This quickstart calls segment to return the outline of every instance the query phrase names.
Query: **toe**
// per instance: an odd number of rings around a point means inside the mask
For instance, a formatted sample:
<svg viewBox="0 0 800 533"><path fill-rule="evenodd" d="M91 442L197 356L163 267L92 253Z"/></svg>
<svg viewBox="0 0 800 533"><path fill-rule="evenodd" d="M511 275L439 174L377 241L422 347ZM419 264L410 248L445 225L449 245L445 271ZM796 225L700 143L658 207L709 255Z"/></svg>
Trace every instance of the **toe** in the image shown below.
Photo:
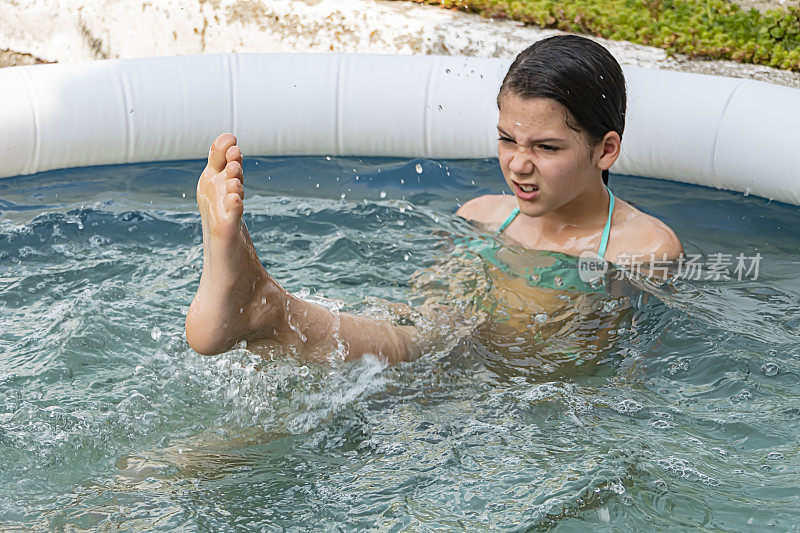
<svg viewBox="0 0 800 533"><path fill-rule="evenodd" d="M240 198L244 199L244 189L242 184L240 180L231 178L226 181L226 193L236 193Z"/></svg>
<svg viewBox="0 0 800 533"><path fill-rule="evenodd" d="M241 216L243 212L243 200L238 194L234 193L227 193L223 199L223 204L228 213L234 216Z"/></svg>
<svg viewBox="0 0 800 533"><path fill-rule="evenodd" d="M231 146L226 153L226 160L228 161L228 165L233 162L239 163L238 177L243 184L243 170L241 166L243 160L241 151L238 146Z"/></svg>
<svg viewBox="0 0 800 533"><path fill-rule="evenodd" d="M236 161L230 161L225 167L225 171L228 178L237 178L241 183L243 176L243 172L242 167L240 163Z"/></svg>
<svg viewBox="0 0 800 533"><path fill-rule="evenodd" d="M238 146L234 145L229 148L225 153L227 162L236 161L242 163L242 152Z"/></svg>
<svg viewBox="0 0 800 533"><path fill-rule="evenodd" d="M227 162L226 154L230 148L236 144L237 140L235 136L229 133L225 133L216 138L211 147L209 152L208 165L218 172L223 170Z"/></svg>

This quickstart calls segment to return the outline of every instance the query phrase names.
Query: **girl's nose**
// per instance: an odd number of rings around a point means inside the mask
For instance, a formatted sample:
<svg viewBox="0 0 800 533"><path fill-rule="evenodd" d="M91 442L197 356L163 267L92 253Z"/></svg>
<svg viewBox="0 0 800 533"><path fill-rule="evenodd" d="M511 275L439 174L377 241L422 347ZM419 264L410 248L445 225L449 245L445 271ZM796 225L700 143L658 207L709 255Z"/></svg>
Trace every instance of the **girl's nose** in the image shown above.
<svg viewBox="0 0 800 533"><path fill-rule="evenodd" d="M527 175L532 173L534 168L533 162L529 154L522 151L516 151L513 156L509 164L509 168L515 175Z"/></svg>

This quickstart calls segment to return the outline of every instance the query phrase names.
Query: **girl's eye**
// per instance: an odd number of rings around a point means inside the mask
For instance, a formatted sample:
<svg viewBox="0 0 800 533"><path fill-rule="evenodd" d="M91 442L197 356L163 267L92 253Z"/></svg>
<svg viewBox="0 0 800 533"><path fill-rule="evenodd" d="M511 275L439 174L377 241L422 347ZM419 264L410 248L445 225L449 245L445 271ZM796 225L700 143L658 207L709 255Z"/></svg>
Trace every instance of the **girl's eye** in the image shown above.
<svg viewBox="0 0 800 533"><path fill-rule="evenodd" d="M538 146L543 150L547 152L554 152L558 151L559 148L551 145L542 144Z"/></svg>
<svg viewBox="0 0 800 533"><path fill-rule="evenodd" d="M511 139L507 137L502 137L502 136L498 138L499 141L507 143L513 143L515 142Z"/></svg>

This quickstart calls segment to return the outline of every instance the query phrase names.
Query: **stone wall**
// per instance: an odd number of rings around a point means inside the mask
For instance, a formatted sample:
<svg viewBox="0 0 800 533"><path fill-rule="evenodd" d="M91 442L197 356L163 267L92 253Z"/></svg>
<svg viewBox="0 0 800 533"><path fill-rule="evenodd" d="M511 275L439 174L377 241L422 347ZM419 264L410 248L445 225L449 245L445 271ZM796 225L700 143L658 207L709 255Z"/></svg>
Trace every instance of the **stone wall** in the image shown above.
<svg viewBox="0 0 800 533"><path fill-rule="evenodd" d="M237 52L339 52L461 55L487 57L512 57L532 42L557 32L529 27L510 21L495 21L459 12L407 2L371 0L160 0L144 1L102 0L36 0L31 2L0 0L0 50L6 51L0 58L8 64L81 61L98 59ZM752 78L800 88L800 75L761 66L741 65L732 62L691 60L667 57L663 50L622 42L600 40L624 64Z"/></svg>

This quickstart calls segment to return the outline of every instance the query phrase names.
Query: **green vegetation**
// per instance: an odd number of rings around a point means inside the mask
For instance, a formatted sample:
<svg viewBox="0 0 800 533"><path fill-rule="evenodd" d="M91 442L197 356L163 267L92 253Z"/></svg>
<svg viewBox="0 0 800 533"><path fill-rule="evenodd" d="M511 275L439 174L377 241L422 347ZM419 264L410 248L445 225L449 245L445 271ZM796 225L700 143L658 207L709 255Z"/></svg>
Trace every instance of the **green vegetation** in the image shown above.
<svg viewBox="0 0 800 533"><path fill-rule="evenodd" d="M800 7L776 9L761 13L754 9L746 11L725 0L592 0L557 1L549 0L413 0L481 14L485 17L512 19L544 28L552 28L663 48L670 54L684 54L690 57L711 58L766 65L792 71L800 71Z"/></svg>

